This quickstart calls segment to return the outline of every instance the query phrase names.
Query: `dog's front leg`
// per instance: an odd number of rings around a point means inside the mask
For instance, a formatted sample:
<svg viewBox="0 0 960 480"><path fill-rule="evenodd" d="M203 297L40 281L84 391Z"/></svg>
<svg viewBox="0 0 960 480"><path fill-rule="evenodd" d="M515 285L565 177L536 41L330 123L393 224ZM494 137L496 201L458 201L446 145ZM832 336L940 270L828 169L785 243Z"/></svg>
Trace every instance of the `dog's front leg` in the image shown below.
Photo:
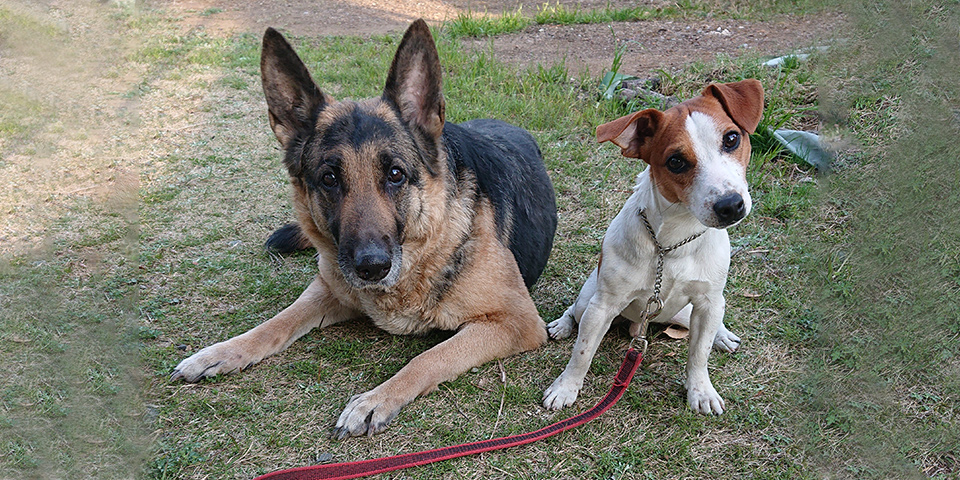
<svg viewBox="0 0 960 480"><path fill-rule="evenodd" d="M612 305L597 293L590 301L582 315L578 334L571 357L565 369L561 374L543 394L543 403L546 408L552 410L557 410L570 405L575 401L582 386L583 381L602 338L609 329L614 318L622 309L624 305Z"/></svg>
<svg viewBox="0 0 960 480"><path fill-rule="evenodd" d="M686 371L687 402L690 408L695 411L704 414L721 414L725 407L724 401L716 391L709 377L708 368L708 358L716 336L719 329L722 325L725 305L723 294L703 295L693 301L693 308L690 321L690 333Z"/></svg>
<svg viewBox="0 0 960 480"><path fill-rule="evenodd" d="M403 407L420 395L433 391L441 382L453 380L469 369L493 360L536 348L546 340L545 326L530 303L531 311L522 322L501 314L489 314L480 319L466 323L454 336L415 357L394 376L370 391L352 397L336 423L332 436L341 439L351 436L372 435L383 431Z"/></svg>
<svg viewBox="0 0 960 480"><path fill-rule="evenodd" d="M222 373L228 373L244 369L260 361L267 356L280 352L296 340L317 326L329 326L359 315L354 310L342 306L339 301L330 294L328 287L318 275L296 301L271 319L244 333L230 339L207 347L181 362L175 369L171 376L173 380L182 379L189 382L193 382Z"/></svg>

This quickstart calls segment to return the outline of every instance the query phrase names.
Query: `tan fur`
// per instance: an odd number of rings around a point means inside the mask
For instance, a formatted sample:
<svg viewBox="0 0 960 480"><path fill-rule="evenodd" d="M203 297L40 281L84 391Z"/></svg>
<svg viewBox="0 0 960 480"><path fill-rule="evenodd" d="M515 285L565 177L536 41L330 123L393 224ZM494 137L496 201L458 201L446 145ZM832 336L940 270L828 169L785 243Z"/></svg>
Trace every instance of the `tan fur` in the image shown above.
<svg viewBox="0 0 960 480"><path fill-rule="evenodd" d="M410 136L399 135L387 138L374 137L357 145L346 141L330 147L339 159L339 173L348 187L341 192L338 209L340 230L376 235L396 230L397 216L403 212L402 261L395 283L357 286L346 279L338 261L338 244L320 207L323 193L307 187L305 180L291 174L293 203L301 231L317 249L318 276L289 308L244 334L206 348L180 363L173 375L189 381L242 369L282 350L308 331L366 315L379 327L394 334L415 334L437 329L458 331L452 337L416 357L393 377L372 390L351 399L337 423L336 436L372 434L382 430L405 404L476 365L535 348L545 342L548 336L505 238L498 236L494 208L469 177L451 185L444 148L440 148L433 174L418 171L421 185L406 184L403 208L382 187L383 167L379 159L380 152L401 149L408 153L405 158L417 158L417 148ZM443 125L443 101L439 94L420 95L419 83L434 81L426 77L439 74L438 60L425 24L416 21L402 43L392 70L402 71L398 87L386 87L398 89L401 116L382 98L339 103L323 93L323 107L315 120L315 131L323 133L356 110L394 127L413 125L439 143ZM278 139L289 150L303 124L298 104L315 105L316 98L301 101L302 88L291 88L275 60L265 55L264 68L271 124ZM444 269L459 250L463 262L451 284L441 284ZM296 167L307 172L318 172L317 159L298 157ZM403 49L409 37L412 45L430 40L430 44ZM292 73L302 79L309 74L298 68ZM280 47L278 56L291 54ZM275 114L275 105L286 109ZM447 289L438 295L438 284Z"/></svg>

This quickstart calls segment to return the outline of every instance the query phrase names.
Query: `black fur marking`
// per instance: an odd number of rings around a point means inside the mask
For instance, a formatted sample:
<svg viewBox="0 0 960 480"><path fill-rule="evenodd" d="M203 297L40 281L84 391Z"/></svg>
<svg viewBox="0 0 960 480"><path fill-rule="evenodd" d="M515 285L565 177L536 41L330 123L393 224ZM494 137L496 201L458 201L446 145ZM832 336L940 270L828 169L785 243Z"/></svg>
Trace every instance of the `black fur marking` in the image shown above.
<svg viewBox="0 0 960 480"><path fill-rule="evenodd" d="M557 222L554 191L543 162L540 150L532 136L524 130L498 120L480 119L457 124L446 123L443 138L448 150L449 169L455 172L466 169L474 175L480 190L494 205L498 234L507 240L528 289L534 284L544 269L551 249Z"/></svg>
<svg viewBox="0 0 960 480"><path fill-rule="evenodd" d="M333 240L335 245L339 246L340 242L340 220L339 209L330 209L326 212L327 228Z"/></svg>
<svg viewBox="0 0 960 480"><path fill-rule="evenodd" d="M304 235L298 224L294 223L290 223L276 230L267 240L264 247L274 252L284 254L291 253L300 250L310 248L312 245L308 238Z"/></svg>
<svg viewBox="0 0 960 480"><path fill-rule="evenodd" d="M409 136L410 140L417 150L418 156L418 160L422 162L431 176L437 176L437 169L435 163L437 161L439 150L437 142L435 138L427 134L420 128L404 123L402 119L402 114L396 103L385 94L382 99L392 110L397 117L405 126L405 132Z"/></svg>
<svg viewBox="0 0 960 480"><path fill-rule="evenodd" d="M435 305L441 303L448 292L456 283L458 278L470 255L472 248L472 237L467 233L460 241L449 260L447 264L440 273L439 277L434 279L431 297Z"/></svg>
<svg viewBox="0 0 960 480"><path fill-rule="evenodd" d="M324 130L320 142L321 146L347 145L357 148L369 142L381 142L388 145L389 139L396 134L395 130L383 119L366 113L354 106L349 115L340 115L328 126Z"/></svg>
<svg viewBox="0 0 960 480"><path fill-rule="evenodd" d="M285 150L284 155L283 164L288 170L290 177L299 177L303 170L303 165L305 153L305 148L311 137L309 131L299 131L290 143L290 147Z"/></svg>

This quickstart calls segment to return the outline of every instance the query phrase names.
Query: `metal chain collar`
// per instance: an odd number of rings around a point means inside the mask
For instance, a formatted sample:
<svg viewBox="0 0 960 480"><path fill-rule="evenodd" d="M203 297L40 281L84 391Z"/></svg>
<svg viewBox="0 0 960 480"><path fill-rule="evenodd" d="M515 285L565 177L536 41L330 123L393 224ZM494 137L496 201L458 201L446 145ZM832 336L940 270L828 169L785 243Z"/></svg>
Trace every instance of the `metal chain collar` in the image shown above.
<svg viewBox="0 0 960 480"><path fill-rule="evenodd" d="M642 319L638 335L643 343L643 352L645 355L648 344L646 337L646 333L650 320L654 318L661 313L663 306L663 301L660 295L664 260L666 254L696 239L705 233L706 229L698 233L692 235L669 247L664 247L660 244L652 227L647 218L643 209L639 209L638 213L651 237L657 257L657 264L653 295L647 301L644 311L644 318Z"/></svg>

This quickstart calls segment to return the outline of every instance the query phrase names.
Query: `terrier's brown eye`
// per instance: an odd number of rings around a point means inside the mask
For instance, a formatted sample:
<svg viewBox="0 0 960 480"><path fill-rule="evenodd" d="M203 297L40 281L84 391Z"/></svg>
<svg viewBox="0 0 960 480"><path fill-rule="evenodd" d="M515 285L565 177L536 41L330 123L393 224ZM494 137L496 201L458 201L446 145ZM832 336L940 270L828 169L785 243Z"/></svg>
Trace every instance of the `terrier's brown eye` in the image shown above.
<svg viewBox="0 0 960 480"><path fill-rule="evenodd" d="M732 131L725 134L723 138L723 146L725 150L730 151L734 150L739 146L740 142L740 133Z"/></svg>
<svg viewBox="0 0 960 480"><path fill-rule="evenodd" d="M679 155L671 155L666 162L666 168L676 175L682 173L688 169L689 165L683 157Z"/></svg>

